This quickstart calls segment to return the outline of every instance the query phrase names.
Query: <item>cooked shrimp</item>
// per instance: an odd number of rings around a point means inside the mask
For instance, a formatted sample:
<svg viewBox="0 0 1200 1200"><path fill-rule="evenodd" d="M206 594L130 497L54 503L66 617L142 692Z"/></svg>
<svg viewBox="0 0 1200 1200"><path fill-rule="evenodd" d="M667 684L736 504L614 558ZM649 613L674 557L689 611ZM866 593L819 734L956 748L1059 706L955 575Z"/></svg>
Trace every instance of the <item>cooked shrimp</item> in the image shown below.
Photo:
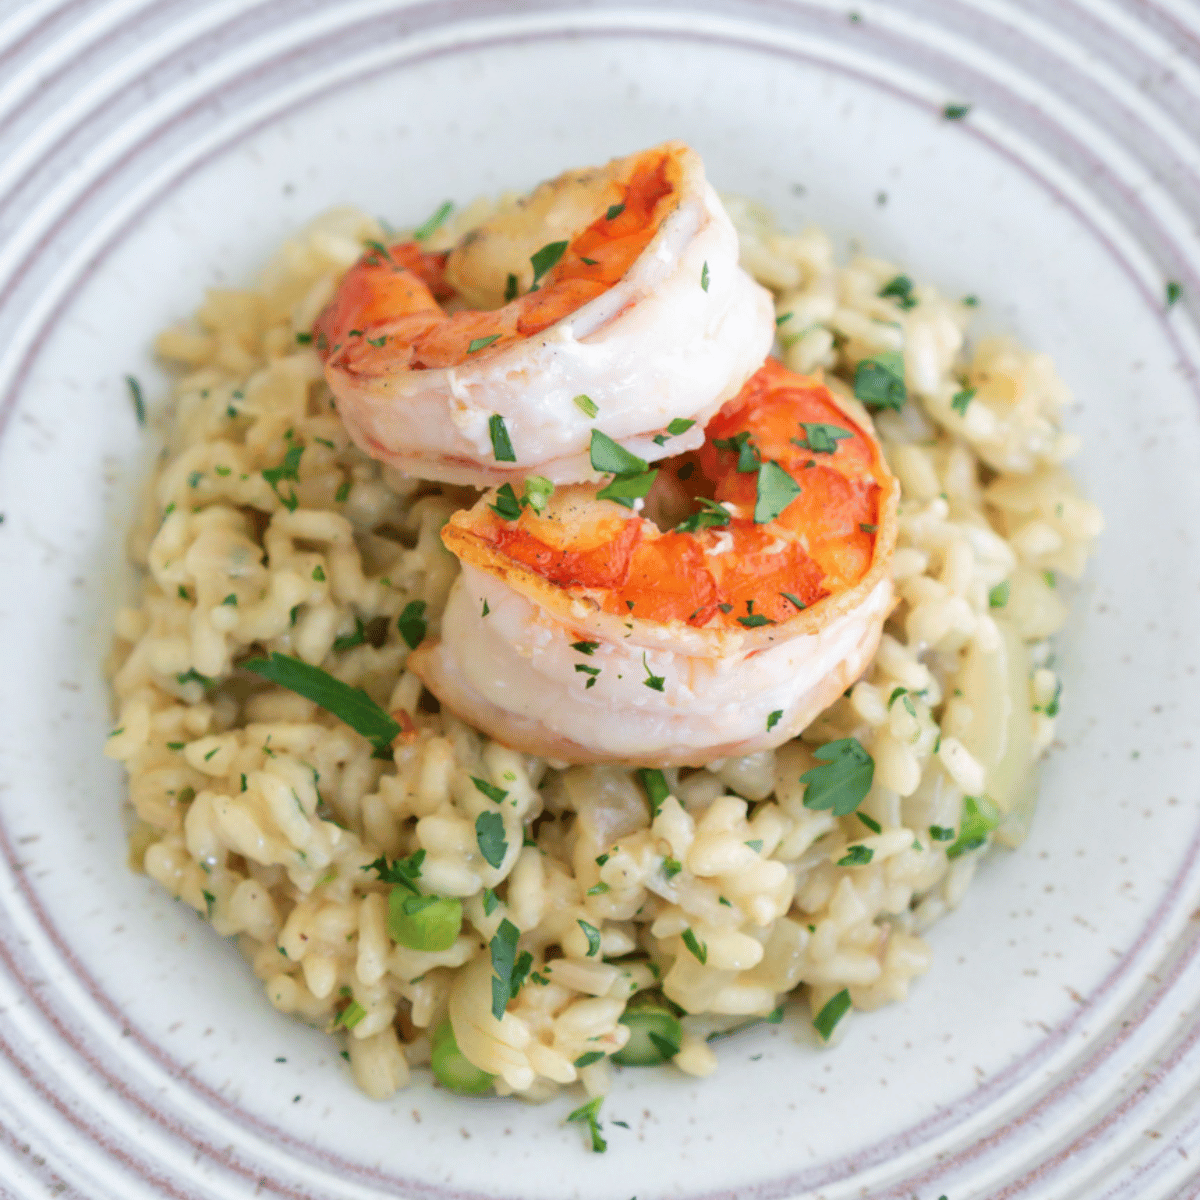
<svg viewBox="0 0 1200 1200"><path fill-rule="evenodd" d="M524 751L571 763L603 760L690 765L777 745L797 733L859 676L873 654L893 598L890 571L899 490L863 417L852 414L824 385L768 361L710 423L701 450L672 459L658 471L622 477L606 488L578 484L543 492L500 489L451 519L441 536L463 565L444 616L441 642L422 647L409 662L443 704L491 736ZM668 531L642 514L681 503L696 510ZM644 493L650 475L656 476L644 507L628 496Z"/></svg>
<svg viewBox="0 0 1200 1200"><path fill-rule="evenodd" d="M416 243L374 247L349 272L313 330L331 388L350 435L371 455L417 477L484 486L537 473L557 483L595 479L588 457L589 435L597 428L642 458L656 459L700 446L704 424L760 364L774 336L771 296L738 266L737 234L705 177L700 157L681 143L668 143L596 169L564 173L470 234L448 256L424 254ZM452 296L477 306L449 313L438 302Z"/></svg>

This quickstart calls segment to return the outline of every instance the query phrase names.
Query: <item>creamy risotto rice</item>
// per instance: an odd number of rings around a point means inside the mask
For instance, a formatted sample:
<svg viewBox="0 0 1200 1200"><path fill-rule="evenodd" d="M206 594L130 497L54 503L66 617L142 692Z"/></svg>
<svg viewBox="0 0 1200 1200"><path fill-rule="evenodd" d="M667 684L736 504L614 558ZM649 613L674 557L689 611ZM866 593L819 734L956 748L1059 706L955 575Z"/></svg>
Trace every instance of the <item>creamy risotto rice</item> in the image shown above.
<svg viewBox="0 0 1200 1200"><path fill-rule="evenodd" d="M156 350L180 372L162 418L166 446L130 539L131 557L143 574L138 602L118 613L111 670L118 714L106 753L127 765L134 814L130 862L238 942L275 1008L326 1028L344 1045L356 1083L371 1097L387 1098L427 1063L449 1087L543 1099L578 1081L593 1100L609 1088L611 1061L664 1062L697 1077L716 1070L721 1043L708 1035L776 1014L790 998L807 1007L822 1039L836 1041L852 1022L845 1014L901 1000L931 960L925 930L960 900L989 844L1018 845L1034 812L1031 766L1052 742L1061 693L1049 640L1069 616L1057 584L1078 577L1103 520L1062 467L1079 443L1059 422L1070 395L1047 356L998 337L966 344L975 298L947 298L888 263L862 256L841 267L821 229L786 234L754 203L727 197L748 271L775 293L782 359L795 371L820 374L852 402L860 362L905 381L907 404L875 414L876 429L903 490L894 574L899 598L870 671L798 739L772 751L657 776L609 765L566 768L508 750L437 708L405 661L422 636L433 636L458 566L438 531L474 492L401 477L350 444L306 332L365 243L386 236L375 219L346 208L324 215L283 247L254 288L209 292L192 325L162 333ZM276 651L301 659L364 691L403 725L393 758L312 702L239 669L245 659ZM853 736L875 763L870 792L848 816L804 804L818 747ZM414 949L390 935L417 880L421 892L461 904L462 926L445 949ZM428 244L448 246L489 211L478 203L444 223Z"/></svg>

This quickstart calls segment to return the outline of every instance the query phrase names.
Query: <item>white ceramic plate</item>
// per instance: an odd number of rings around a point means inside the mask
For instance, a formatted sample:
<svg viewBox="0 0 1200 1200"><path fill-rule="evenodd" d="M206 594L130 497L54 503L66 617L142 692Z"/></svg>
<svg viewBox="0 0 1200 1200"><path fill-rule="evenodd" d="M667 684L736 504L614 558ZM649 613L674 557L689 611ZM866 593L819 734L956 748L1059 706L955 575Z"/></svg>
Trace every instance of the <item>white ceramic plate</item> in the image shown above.
<svg viewBox="0 0 1200 1200"><path fill-rule="evenodd" d="M1198 396L1200 12L1190 0L812 0L610 6L329 0L43 0L0 8L0 913L0 1195L108 1198L642 1197L1181 1198L1197 1186L1200 963L1193 911L1200 905L1197 659ZM605 1107L608 1154L591 1158L562 1101L545 1106L451 1100L422 1081L383 1105L358 1095L330 1040L274 1013L234 949L124 865L121 771L99 757L109 715L102 673L110 615L127 588L121 541L155 438L135 425L121 377L133 371L154 398L165 383L148 353L154 331L193 310L204 287L244 281L294 228L328 205L350 201L406 224L442 201L520 185L670 137L697 145L717 186L758 196L792 226L816 220L953 292L980 294L986 322L1052 353L1078 398L1069 420L1086 442L1076 470L1110 522L1060 648L1067 682L1060 742L1044 771L1042 806L1027 846L989 859L961 909L931 933L936 962L906 1004L854 1019L841 1047L820 1053L799 1018L722 1044L720 1073L703 1083L665 1072L624 1072ZM948 100L973 104L965 122L940 118ZM1182 283L1184 300L1164 312L1166 280Z"/></svg>

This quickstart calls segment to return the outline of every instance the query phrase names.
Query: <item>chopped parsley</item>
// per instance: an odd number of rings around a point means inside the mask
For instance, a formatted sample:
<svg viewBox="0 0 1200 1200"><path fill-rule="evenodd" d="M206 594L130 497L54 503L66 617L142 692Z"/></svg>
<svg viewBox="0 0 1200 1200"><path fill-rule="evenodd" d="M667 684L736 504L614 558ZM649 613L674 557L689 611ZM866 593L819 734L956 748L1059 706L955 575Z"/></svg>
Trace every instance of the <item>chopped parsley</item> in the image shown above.
<svg viewBox="0 0 1200 1200"><path fill-rule="evenodd" d="M907 310L916 306L918 302L917 298L912 295L913 284L911 278L904 274L896 276L886 284L878 293L879 297L894 298L901 309Z"/></svg>
<svg viewBox="0 0 1200 1200"><path fill-rule="evenodd" d="M1166 308L1170 309L1181 299L1183 292L1182 285L1176 281L1168 281L1165 286Z"/></svg>
<svg viewBox="0 0 1200 1200"><path fill-rule="evenodd" d="M523 507L510 483L504 483L497 491L496 502L487 506L504 521L515 521L519 519Z"/></svg>
<svg viewBox="0 0 1200 1200"><path fill-rule="evenodd" d="M125 380L133 406L138 426L144 426L146 421L146 408L141 387L137 379L131 375L126 375Z"/></svg>
<svg viewBox="0 0 1200 1200"><path fill-rule="evenodd" d="M648 665L646 651L643 654L643 664L647 677L643 682L644 686L660 692L664 691L665 678L652 673Z"/></svg>
<svg viewBox="0 0 1200 1200"><path fill-rule="evenodd" d="M333 641L332 648L335 652L343 652L366 642L366 628L361 619L355 616L355 631L351 634L339 636Z"/></svg>
<svg viewBox="0 0 1200 1200"><path fill-rule="evenodd" d="M600 668L591 667L585 664L576 663L574 667L575 672L585 674L589 676L584 690L587 690L594 686L597 677L601 672Z"/></svg>
<svg viewBox="0 0 1200 1200"><path fill-rule="evenodd" d="M521 932L506 916L501 922L489 945L493 973L492 980L492 1014L497 1021L503 1018L508 1002L516 996L529 973L532 963L532 955L527 950L517 956L516 947Z"/></svg>
<svg viewBox="0 0 1200 1200"><path fill-rule="evenodd" d="M510 302L517 297L519 288L517 275L511 273L507 273L504 297L505 303Z"/></svg>
<svg viewBox="0 0 1200 1200"><path fill-rule="evenodd" d="M1047 716L1052 718L1057 716L1059 711L1062 688L1062 681L1059 679L1053 698L1044 706L1034 706L1033 711L1041 711Z"/></svg>
<svg viewBox="0 0 1200 1200"><path fill-rule="evenodd" d="M689 515L676 525L674 532L696 532L700 529L727 526L730 520L730 513L721 503L702 497L696 497L697 501L701 506L700 510Z"/></svg>
<svg viewBox="0 0 1200 1200"><path fill-rule="evenodd" d="M589 447L590 462L593 469L599 472L620 475L634 475L646 472L648 464L645 460L631 453L607 435L598 430L592 429Z"/></svg>
<svg viewBox="0 0 1200 1200"><path fill-rule="evenodd" d="M524 494L521 500L521 505L526 505L539 514L544 510L555 488L553 482L547 478L539 475L528 476L525 482Z"/></svg>
<svg viewBox="0 0 1200 1200"><path fill-rule="evenodd" d="M646 792L649 802L649 809L652 822L656 818L661 810L662 804L670 794L670 788L662 770L655 768L640 768L635 772Z"/></svg>
<svg viewBox="0 0 1200 1200"><path fill-rule="evenodd" d="M1010 595L1010 584L1008 580L1004 580L989 590L988 597L990 608L1000 608L1007 605Z"/></svg>
<svg viewBox="0 0 1200 1200"><path fill-rule="evenodd" d="M713 444L715 448L731 451L738 454L737 471L746 474L753 473L758 470L762 460L757 447L750 440L750 431L743 431L729 438L720 438L714 439Z"/></svg>
<svg viewBox="0 0 1200 1200"><path fill-rule="evenodd" d="M413 238L418 241L427 240L445 221L453 210L454 206L452 201L447 200L443 202L435 212L423 223L413 231Z"/></svg>
<svg viewBox="0 0 1200 1200"><path fill-rule="evenodd" d="M573 1064L576 1068L581 1069L603 1059L605 1056L604 1051L595 1050L586 1052L576 1059Z"/></svg>
<svg viewBox="0 0 1200 1200"><path fill-rule="evenodd" d="M610 206L606 212L606 220L613 221L624 212L626 207L624 203L619 203Z"/></svg>
<svg viewBox="0 0 1200 1200"><path fill-rule="evenodd" d="M605 894L611 890L609 885L605 882L601 881L587 889L586 895L591 896Z"/></svg>
<svg viewBox="0 0 1200 1200"><path fill-rule="evenodd" d="M680 861L672 857L665 857L662 863L662 867L665 878L669 880L682 871L682 865Z"/></svg>
<svg viewBox="0 0 1200 1200"><path fill-rule="evenodd" d="M970 387L965 387L954 395L951 401L951 406L953 410L961 416L965 416L965 413L969 404L976 394L977 389Z"/></svg>
<svg viewBox="0 0 1200 1200"><path fill-rule="evenodd" d="M874 833L879 834L882 832L882 826L878 821L859 810L854 814L861 823Z"/></svg>
<svg viewBox="0 0 1200 1200"><path fill-rule="evenodd" d="M498 897L494 890L490 888L485 888L483 892L482 904L485 915L490 915L498 906L500 902Z"/></svg>
<svg viewBox="0 0 1200 1200"><path fill-rule="evenodd" d="M384 855L360 869L365 871L374 870L380 881L402 887L413 893L417 893L416 881L420 876L420 868L426 856L425 849L419 849L407 858L398 858L389 863Z"/></svg>
<svg viewBox="0 0 1200 1200"><path fill-rule="evenodd" d="M344 503L349 496L352 484L350 480L345 480L338 487L334 497L336 503Z"/></svg>
<svg viewBox="0 0 1200 1200"><path fill-rule="evenodd" d="M814 751L814 756L822 765L813 768L801 775L800 782L807 784L803 802L805 807L815 810L831 809L835 816L846 816L855 811L870 790L874 774L874 760L856 738L844 738L825 744Z"/></svg>
<svg viewBox="0 0 1200 1200"><path fill-rule="evenodd" d="M962 805L962 815L956 841L946 849L947 858L955 859L965 853L983 847L989 834L999 825L1002 815L994 803L985 796L975 797L964 795Z"/></svg>
<svg viewBox="0 0 1200 1200"><path fill-rule="evenodd" d="M710 277L708 264L706 260L703 265L700 280L702 289L706 292L709 290Z"/></svg>
<svg viewBox="0 0 1200 1200"><path fill-rule="evenodd" d="M931 825L928 830L931 840L936 842L951 841L955 839L955 829L936 825Z"/></svg>
<svg viewBox="0 0 1200 1200"><path fill-rule="evenodd" d="M707 960L707 944L699 941L690 927L681 932L682 941L691 954L703 965Z"/></svg>
<svg viewBox="0 0 1200 1200"><path fill-rule="evenodd" d="M243 664L244 668L279 686L305 697L349 726L373 743L377 751L385 751L401 731L400 725L360 688L352 687L319 668L278 652L271 652L270 658L255 658Z"/></svg>
<svg viewBox="0 0 1200 1200"><path fill-rule="evenodd" d="M499 805L508 796L508 792L478 777L470 776L472 781L477 790L493 802Z"/></svg>
<svg viewBox="0 0 1200 1200"><path fill-rule="evenodd" d="M596 957L601 949L601 936L598 929L582 919L578 919L577 923L586 937L588 946L587 957Z"/></svg>
<svg viewBox="0 0 1200 1200"><path fill-rule="evenodd" d="M279 492L279 483L285 480L298 483L299 479L298 468L304 447L299 445L292 445L288 449L283 460L278 466L262 470L262 474L282 504L290 511L295 511L298 505L298 500L294 486L290 491L290 495L286 497Z"/></svg>
<svg viewBox="0 0 1200 1200"><path fill-rule="evenodd" d="M956 104L953 103L945 105L943 109L943 115L944 119L954 121L963 119L967 116L971 109L971 104Z"/></svg>
<svg viewBox="0 0 1200 1200"><path fill-rule="evenodd" d="M800 422L804 434L803 439L790 439L802 449L808 449L815 453L834 454L837 450L837 441L853 439L853 433L841 427L832 424Z"/></svg>
<svg viewBox="0 0 1200 1200"><path fill-rule="evenodd" d="M786 599L796 607L798 611L806 609L806 604L797 598L794 594L784 591L778 593Z"/></svg>
<svg viewBox="0 0 1200 1200"><path fill-rule="evenodd" d="M580 641L571 644L571 648L585 655L591 656L598 647L600 643L596 641Z"/></svg>
<svg viewBox="0 0 1200 1200"><path fill-rule="evenodd" d="M597 1153L605 1152L607 1148L607 1143L600 1133L601 1127L598 1120L598 1115L604 1096L597 1096L572 1112L566 1119L567 1123L576 1122L586 1122L590 1134L592 1150Z"/></svg>
<svg viewBox="0 0 1200 1200"><path fill-rule="evenodd" d="M860 361L855 369L854 392L857 399L870 409L902 409L907 398L904 376L904 362L902 353L887 350Z"/></svg>
<svg viewBox="0 0 1200 1200"><path fill-rule="evenodd" d="M334 1022L334 1028L341 1027L348 1030L352 1029L364 1019L367 1014L365 1009L357 1000L353 1000L336 1018Z"/></svg>
<svg viewBox="0 0 1200 1200"><path fill-rule="evenodd" d="M498 340L502 335L498 333L471 339L468 344L467 354L473 354L491 345ZM493 420L497 419L493 416Z"/></svg>
<svg viewBox="0 0 1200 1200"><path fill-rule="evenodd" d="M852 1006L849 991L844 988L831 998L821 1009L812 1024L822 1039L827 1042L830 1038L836 1026Z"/></svg>
<svg viewBox="0 0 1200 1200"><path fill-rule="evenodd" d="M873 849L864 845L856 844L848 846L845 855L837 861L837 866L854 866L870 864L873 857Z"/></svg>
<svg viewBox="0 0 1200 1200"><path fill-rule="evenodd" d="M585 394L578 394L573 399L573 403L583 414L589 418L594 418L598 415L599 409L597 405Z"/></svg>
<svg viewBox="0 0 1200 1200"><path fill-rule="evenodd" d="M657 468L635 474L624 474L616 476L609 484L595 494L597 499L606 499L632 509L636 500L644 498L650 490L658 474Z"/></svg>
<svg viewBox="0 0 1200 1200"><path fill-rule="evenodd" d="M783 710L775 710L769 714L766 724L767 731L772 730L780 720L783 714Z"/></svg>
<svg viewBox="0 0 1200 1200"><path fill-rule="evenodd" d="M319 564L313 568L312 579L316 582L326 582L326 576L323 567Z"/></svg>
<svg viewBox="0 0 1200 1200"><path fill-rule="evenodd" d="M397 629L403 639L411 650L415 650L425 637L427 630L427 624L425 616L427 605L425 601L415 600L407 604L397 620Z"/></svg>
<svg viewBox="0 0 1200 1200"><path fill-rule="evenodd" d="M774 461L763 462L758 472L755 507L753 518L755 523L764 524L776 520L794 499L800 494L801 490L789 474Z"/></svg>
<svg viewBox="0 0 1200 1200"><path fill-rule="evenodd" d="M568 247L568 241L560 241L547 244L534 253L530 259L534 274L531 290L538 290L542 278L560 261Z"/></svg>
<svg viewBox="0 0 1200 1200"><path fill-rule="evenodd" d="M499 868L504 860L508 847L503 821L499 813L486 810L476 818L475 825L476 837L481 855L492 868Z"/></svg>

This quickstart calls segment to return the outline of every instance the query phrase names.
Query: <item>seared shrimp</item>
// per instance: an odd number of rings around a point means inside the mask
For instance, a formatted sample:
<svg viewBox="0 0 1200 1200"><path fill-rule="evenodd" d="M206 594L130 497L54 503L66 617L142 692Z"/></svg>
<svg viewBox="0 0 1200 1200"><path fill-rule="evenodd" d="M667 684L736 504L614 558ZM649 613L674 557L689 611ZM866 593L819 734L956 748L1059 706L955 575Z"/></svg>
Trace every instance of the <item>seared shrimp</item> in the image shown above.
<svg viewBox="0 0 1200 1200"><path fill-rule="evenodd" d="M700 446L704 424L760 364L774 336L771 297L738 266L737 234L705 177L700 157L681 143L669 143L598 168L563 174L473 232L447 256L425 255L415 243L373 247L349 272L313 330L340 413L355 441L370 455L417 477L485 486L537 473L557 483L595 479L587 451L592 430L597 428L641 458L656 459ZM452 295L475 307L447 313L438 302Z"/></svg>
<svg viewBox="0 0 1200 1200"><path fill-rule="evenodd" d="M524 751L571 763L608 760L689 766L777 745L796 734L856 679L872 657L893 598L890 571L899 490L863 417L852 415L824 385L768 361L710 423L700 451L672 459L658 471L620 476L603 490L591 485L493 492L449 521L441 536L464 566L445 611L441 642L421 647L409 662L443 704L490 735ZM668 531L638 512L651 475L656 475L643 512L696 509Z"/></svg>

